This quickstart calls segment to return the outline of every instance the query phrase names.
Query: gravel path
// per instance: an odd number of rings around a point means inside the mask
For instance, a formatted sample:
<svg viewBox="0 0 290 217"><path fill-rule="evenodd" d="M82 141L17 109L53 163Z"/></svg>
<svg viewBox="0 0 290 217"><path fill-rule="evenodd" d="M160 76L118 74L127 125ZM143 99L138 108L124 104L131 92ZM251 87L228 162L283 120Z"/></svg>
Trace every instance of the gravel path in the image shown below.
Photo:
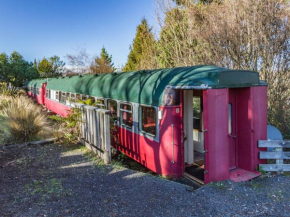
<svg viewBox="0 0 290 217"><path fill-rule="evenodd" d="M104 165L91 155L86 152L84 148L53 144L53 145L27 147L20 150L14 149L0 150L0 216L290 216L290 176L279 176L263 178L259 178L249 182L237 183L230 181L221 182L207 185L195 191L180 184L157 177L123 168L117 164L111 165Z"/></svg>

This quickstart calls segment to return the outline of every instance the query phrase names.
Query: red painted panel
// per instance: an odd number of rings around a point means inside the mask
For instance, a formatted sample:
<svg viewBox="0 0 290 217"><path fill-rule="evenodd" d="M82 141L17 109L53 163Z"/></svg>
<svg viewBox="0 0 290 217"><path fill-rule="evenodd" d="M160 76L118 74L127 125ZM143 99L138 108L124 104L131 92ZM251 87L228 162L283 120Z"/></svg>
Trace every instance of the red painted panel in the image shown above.
<svg viewBox="0 0 290 217"><path fill-rule="evenodd" d="M244 169L247 170L251 170L252 160L251 152L252 146L252 129L251 125L252 119L251 93L250 88L243 88L239 89L234 89L236 90L237 98L237 130L238 128L237 135L237 164L238 168ZM258 115L260 114L255 114Z"/></svg>
<svg viewBox="0 0 290 217"><path fill-rule="evenodd" d="M237 121L237 111L239 107L238 102L237 104L236 89L229 89L229 105L232 106L227 108L232 111L229 111L229 125L232 125L228 127L231 128L231 133L229 128L229 164L230 170L233 169L235 169L237 166Z"/></svg>
<svg viewBox="0 0 290 217"><path fill-rule="evenodd" d="M218 181L228 179L230 175L229 170L229 151L228 128L228 89L210 89L203 92L203 109L204 127L207 131L205 134L205 150L209 151L205 155L205 170L207 170L207 173L205 173L204 180L205 184L214 181Z"/></svg>
<svg viewBox="0 0 290 217"><path fill-rule="evenodd" d="M237 154L238 160L238 167L245 170L251 171L255 171L259 163L266 163L266 160L259 160L258 140L267 140L267 86L261 87L255 87L236 89L237 94L238 108L237 114L238 130L237 138L238 144L238 150Z"/></svg>
<svg viewBox="0 0 290 217"><path fill-rule="evenodd" d="M43 94L42 93L42 97L43 105L45 105L46 97L46 85L48 84L44 83L43 84L41 89Z"/></svg>
<svg viewBox="0 0 290 217"><path fill-rule="evenodd" d="M163 118L160 122L160 138L159 142L155 141L151 139L138 134L132 132L123 128L119 128L118 130L120 133L120 144L117 145L117 149L134 159L156 173L168 176L175 177L182 176L184 168L183 157L181 133L182 122L181 115L181 111L180 107L175 106L173 107L163 107L159 109L163 111ZM172 146L172 123L174 126L174 153Z"/></svg>
<svg viewBox="0 0 290 217"><path fill-rule="evenodd" d="M58 102L54 101L50 99L46 99L46 107L50 110L56 113L57 114L61 115L59 116L67 117L70 112L70 110L71 108Z"/></svg>
<svg viewBox="0 0 290 217"><path fill-rule="evenodd" d="M160 143L159 152L160 163L162 166L162 174L173 176L182 176L184 171L184 163L183 140L183 127L182 110L182 106L171 106L169 107L162 107L159 109L163 111L163 117L160 123ZM174 141L174 151L172 144L172 138ZM173 129L174 133L172 133L172 123L173 125ZM174 159L174 164L173 162Z"/></svg>
<svg viewBox="0 0 290 217"><path fill-rule="evenodd" d="M258 87L251 87L251 93L253 101L252 102L253 126L252 130L253 136L253 141L252 162L251 171L255 170L258 166L258 164L264 164L268 162L265 160L260 160L259 157L259 151L260 151L264 150L265 151L267 149L261 149L259 150L258 145L258 140L267 140L267 87L265 86L262 86Z"/></svg>
<svg viewBox="0 0 290 217"><path fill-rule="evenodd" d="M41 90L40 88L40 93L38 96L36 93L36 100L39 104L43 104L43 99Z"/></svg>

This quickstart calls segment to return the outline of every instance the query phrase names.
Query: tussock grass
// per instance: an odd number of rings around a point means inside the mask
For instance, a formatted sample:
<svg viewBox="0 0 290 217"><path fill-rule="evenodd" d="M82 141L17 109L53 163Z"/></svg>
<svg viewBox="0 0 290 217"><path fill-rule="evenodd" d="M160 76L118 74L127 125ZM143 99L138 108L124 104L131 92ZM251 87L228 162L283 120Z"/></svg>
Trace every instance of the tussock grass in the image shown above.
<svg viewBox="0 0 290 217"><path fill-rule="evenodd" d="M4 101L0 99L1 110L0 111L1 114L4 118L4 127L6 130L7 137L9 138L9 142L17 143L24 142L32 141L38 139L44 138L50 134L51 130L47 121L45 114L42 113L41 108L34 104L34 102L28 98L23 96L16 97L5 97Z"/></svg>
<svg viewBox="0 0 290 217"><path fill-rule="evenodd" d="M0 83L0 95L5 96L17 96L19 92L20 89L19 89L15 87L8 88L6 84L2 83ZM24 90L20 91L23 93Z"/></svg>

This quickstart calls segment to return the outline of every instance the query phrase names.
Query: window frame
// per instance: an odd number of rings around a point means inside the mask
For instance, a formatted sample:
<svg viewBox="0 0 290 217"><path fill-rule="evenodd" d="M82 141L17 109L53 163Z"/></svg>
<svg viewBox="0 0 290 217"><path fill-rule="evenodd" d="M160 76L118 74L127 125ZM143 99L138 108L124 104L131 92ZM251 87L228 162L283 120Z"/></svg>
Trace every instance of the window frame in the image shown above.
<svg viewBox="0 0 290 217"><path fill-rule="evenodd" d="M81 96L81 100L83 101L85 101L90 98L89 97L88 95L80 94Z"/></svg>
<svg viewBox="0 0 290 217"><path fill-rule="evenodd" d="M107 99L107 107L109 111L110 109L109 105L110 106L109 104L111 104L109 103L113 101L116 102L116 121L118 121L118 119L119 115L118 117L119 112L118 105L118 101L114 99ZM110 117L113 117L111 115L111 111L110 113Z"/></svg>
<svg viewBox="0 0 290 217"><path fill-rule="evenodd" d="M70 104L73 103L77 102L76 101L76 93L70 93Z"/></svg>
<svg viewBox="0 0 290 217"><path fill-rule="evenodd" d="M199 121L199 128L195 128L193 125L193 130L199 130L197 131L202 132L203 126L203 99L202 95L198 94L193 94L193 98L199 98L200 102L200 106ZM193 116L193 119L198 117Z"/></svg>
<svg viewBox="0 0 290 217"><path fill-rule="evenodd" d="M138 123L139 121L138 126L139 133L140 131L141 133L149 136L153 138L156 138L158 133L157 131L158 127L158 109L156 107L148 105L144 105L140 104L138 107L138 112L139 116ZM150 133L143 130L142 126L143 122L142 117L142 107L153 108L155 111L155 124L156 122L155 129L155 135Z"/></svg>
<svg viewBox="0 0 290 217"><path fill-rule="evenodd" d="M80 100L82 100L82 95L78 93L76 93L75 96L76 103L77 102Z"/></svg>
<svg viewBox="0 0 290 217"><path fill-rule="evenodd" d="M55 91L55 99L54 100L58 102L59 102L59 92L61 91Z"/></svg>
<svg viewBox="0 0 290 217"><path fill-rule="evenodd" d="M232 135L233 131L233 107L232 103L228 103L228 134L231 135Z"/></svg>
<svg viewBox="0 0 290 217"><path fill-rule="evenodd" d="M94 106L101 109L107 109L106 103L104 98L99 97L95 97L95 104ZM96 103L98 100L102 100L103 102L103 104L99 103Z"/></svg>
<svg viewBox="0 0 290 217"><path fill-rule="evenodd" d="M126 102L120 102L119 110L120 114L120 125L128 129L133 130L134 125L134 121L133 120L134 120L133 105L132 103ZM131 113L132 116L132 126L127 125L124 123L123 122L123 112ZM125 105L129 105L131 106L131 110L122 109L121 107L123 103Z"/></svg>

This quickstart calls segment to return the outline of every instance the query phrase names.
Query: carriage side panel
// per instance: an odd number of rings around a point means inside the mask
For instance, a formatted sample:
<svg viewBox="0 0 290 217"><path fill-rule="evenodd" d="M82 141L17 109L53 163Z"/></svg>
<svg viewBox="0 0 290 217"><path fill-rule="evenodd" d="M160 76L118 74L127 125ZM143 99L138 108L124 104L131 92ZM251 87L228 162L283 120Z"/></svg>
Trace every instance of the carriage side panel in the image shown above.
<svg viewBox="0 0 290 217"><path fill-rule="evenodd" d="M70 114L70 110L71 108L65 105L50 99L46 99L46 106L48 109L61 116L66 117Z"/></svg>
<svg viewBox="0 0 290 217"><path fill-rule="evenodd" d="M165 106L160 108L160 110L163 111L163 117L160 123L160 138L159 157L160 161L161 169L160 173L168 176L175 177L182 176L184 171L183 152L183 146L182 115L182 106Z"/></svg>

